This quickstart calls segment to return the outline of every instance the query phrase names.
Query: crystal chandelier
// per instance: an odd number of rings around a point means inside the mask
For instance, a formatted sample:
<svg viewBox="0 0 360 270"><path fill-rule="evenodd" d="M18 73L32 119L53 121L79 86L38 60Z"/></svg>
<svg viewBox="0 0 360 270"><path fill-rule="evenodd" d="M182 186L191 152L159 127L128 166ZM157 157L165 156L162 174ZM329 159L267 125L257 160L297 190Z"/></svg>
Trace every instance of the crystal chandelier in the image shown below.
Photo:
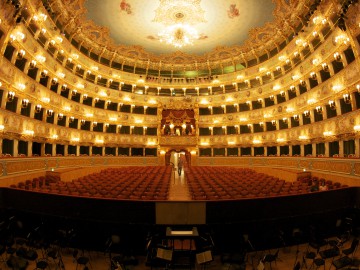
<svg viewBox="0 0 360 270"><path fill-rule="evenodd" d="M195 40L199 39L200 36L195 28L196 25L206 22L204 10L200 7L201 0L160 0L160 5L155 11L155 17L153 21L161 24L165 27L158 33L158 37L161 42L172 45L177 48L181 48L188 45L192 45Z"/></svg>
<svg viewBox="0 0 360 270"><path fill-rule="evenodd" d="M194 41L195 40L199 39L199 34L198 36L197 30L189 25L180 24L177 24L166 27L162 32L161 31L158 35L160 39L160 42L165 42L168 44L172 45L177 48L181 48L188 45L192 45Z"/></svg>

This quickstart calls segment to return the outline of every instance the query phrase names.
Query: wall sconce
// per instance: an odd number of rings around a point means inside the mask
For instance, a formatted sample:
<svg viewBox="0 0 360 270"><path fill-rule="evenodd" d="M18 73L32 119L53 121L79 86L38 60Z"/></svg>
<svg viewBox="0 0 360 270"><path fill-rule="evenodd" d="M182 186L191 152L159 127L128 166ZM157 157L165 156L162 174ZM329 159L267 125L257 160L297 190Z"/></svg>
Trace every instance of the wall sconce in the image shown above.
<svg viewBox="0 0 360 270"><path fill-rule="evenodd" d="M251 104L251 102L250 101L246 101L246 104L249 108Z"/></svg>
<svg viewBox="0 0 360 270"><path fill-rule="evenodd" d="M75 89L73 89L71 93L73 95L71 96L76 96L77 94L77 90Z"/></svg>
<svg viewBox="0 0 360 270"><path fill-rule="evenodd" d="M340 53L336 52L335 54L334 52L334 59L337 61L341 61L341 57Z"/></svg>
<svg viewBox="0 0 360 270"><path fill-rule="evenodd" d="M288 120L285 116L282 120L284 124L285 123L286 124Z"/></svg>
<svg viewBox="0 0 360 270"><path fill-rule="evenodd" d="M83 94L83 100L85 100L89 97L88 96L87 94Z"/></svg>
<svg viewBox="0 0 360 270"><path fill-rule="evenodd" d="M294 121L298 122L299 120L299 116L297 114L293 115L293 117Z"/></svg>
<svg viewBox="0 0 360 270"><path fill-rule="evenodd" d="M360 85L358 85L360 84L356 85L357 92L360 93Z"/></svg>
<svg viewBox="0 0 360 270"><path fill-rule="evenodd" d="M67 90L67 84L63 84L61 87L61 90L62 92Z"/></svg>
<svg viewBox="0 0 360 270"><path fill-rule="evenodd" d="M326 64L328 63L322 63L321 65L323 70L326 71L330 70L329 69L328 65Z"/></svg>
<svg viewBox="0 0 360 270"><path fill-rule="evenodd" d="M251 131L252 125L253 124L247 124L248 129L250 129Z"/></svg>
<svg viewBox="0 0 360 270"><path fill-rule="evenodd" d="M80 120L81 126L85 125L86 121L83 119Z"/></svg>
<svg viewBox="0 0 360 270"><path fill-rule="evenodd" d="M347 104L350 104L351 103L351 99L349 94L347 93L343 95L344 102Z"/></svg>
<svg viewBox="0 0 360 270"><path fill-rule="evenodd" d="M274 101L274 95L270 95L269 98L271 101Z"/></svg>
<svg viewBox="0 0 360 270"><path fill-rule="evenodd" d="M21 106L22 108L26 108L28 106L29 102L29 100L27 99L23 99L22 102Z"/></svg>
<svg viewBox="0 0 360 270"><path fill-rule="evenodd" d="M295 92L296 90L295 86L291 85L293 86L290 86L290 90L291 92Z"/></svg>
<svg viewBox="0 0 360 270"><path fill-rule="evenodd" d="M276 120L272 120L271 123L273 126L276 126Z"/></svg>
<svg viewBox="0 0 360 270"><path fill-rule="evenodd" d="M42 70L40 74L41 78L45 78L47 76L48 72L47 70L43 70L43 72Z"/></svg>
<svg viewBox="0 0 360 270"><path fill-rule="evenodd" d="M335 101L331 100L330 99L329 104L330 109L335 110L336 108Z"/></svg>
<svg viewBox="0 0 360 270"><path fill-rule="evenodd" d="M303 86L307 85L306 84L306 81L302 80L300 80L300 84Z"/></svg>
<svg viewBox="0 0 360 270"><path fill-rule="evenodd" d="M94 99L95 104L96 103L99 102L99 98L97 97L95 98Z"/></svg>
<svg viewBox="0 0 360 270"><path fill-rule="evenodd" d="M42 109L42 106L39 104L35 106L35 111L36 113L40 113Z"/></svg>
<svg viewBox="0 0 360 270"><path fill-rule="evenodd" d="M277 66L276 69L277 71L281 71L281 67L279 66Z"/></svg>
<svg viewBox="0 0 360 270"><path fill-rule="evenodd" d="M308 111L304 111L304 117L309 118L310 116L310 111L306 110Z"/></svg>
<svg viewBox="0 0 360 270"><path fill-rule="evenodd" d="M311 72L310 74L310 78L314 80L315 80L317 76L315 72Z"/></svg>
<svg viewBox="0 0 360 270"><path fill-rule="evenodd" d="M100 81L102 78L102 77L99 73L99 75L97 75L97 77Z"/></svg>
<svg viewBox="0 0 360 270"><path fill-rule="evenodd" d="M7 100L8 102L12 102L13 101L15 96L15 92L9 91L11 92L8 92L7 96Z"/></svg>
<svg viewBox="0 0 360 270"><path fill-rule="evenodd" d="M70 117L69 118L69 123L73 123L75 118L72 116Z"/></svg>
<svg viewBox="0 0 360 270"><path fill-rule="evenodd" d="M221 105L222 111L225 112L225 108L226 106L225 105Z"/></svg>
<svg viewBox="0 0 360 270"><path fill-rule="evenodd" d="M269 71L267 72L266 73L266 74L268 77L271 76L271 72Z"/></svg>
<svg viewBox="0 0 360 270"><path fill-rule="evenodd" d="M211 112L212 109L212 106L208 106L208 108Z"/></svg>
<svg viewBox="0 0 360 270"><path fill-rule="evenodd" d="M76 66L76 70L80 70L82 66L79 64Z"/></svg>
<svg viewBox="0 0 360 270"><path fill-rule="evenodd" d="M244 80L244 83L249 87L250 87L250 83L249 80Z"/></svg>
<svg viewBox="0 0 360 270"><path fill-rule="evenodd" d="M94 128L95 127L96 127L98 123L95 121L94 120L92 124Z"/></svg>
<svg viewBox="0 0 360 270"><path fill-rule="evenodd" d="M174 124L172 123L169 125L170 129L173 129L174 128ZM212 127L209 127L209 130L211 128L212 130Z"/></svg>
<svg viewBox="0 0 360 270"><path fill-rule="evenodd" d="M63 119L63 115L64 114L60 113L58 115L58 120L62 121L61 120Z"/></svg>
<svg viewBox="0 0 360 270"><path fill-rule="evenodd" d="M57 78L53 78L51 81L52 86L53 85L57 84L58 80Z"/></svg>
<svg viewBox="0 0 360 270"><path fill-rule="evenodd" d="M107 107L108 106L112 103L111 100L109 100L105 103L107 103Z"/></svg>
<svg viewBox="0 0 360 270"><path fill-rule="evenodd" d="M290 59L286 59L285 63L288 65L291 63Z"/></svg>
<svg viewBox="0 0 360 270"><path fill-rule="evenodd" d="M316 112L319 114L322 114L323 112L323 110L321 106L317 106L316 108Z"/></svg>
<svg viewBox="0 0 360 270"><path fill-rule="evenodd" d="M53 110L49 109L48 111L47 109L47 117L52 117L53 115Z"/></svg>
<svg viewBox="0 0 360 270"><path fill-rule="evenodd" d="M17 55L17 59L20 59L18 60L22 59L25 54L25 52L22 48L18 53Z"/></svg>
<svg viewBox="0 0 360 270"><path fill-rule="evenodd" d="M144 106L144 112L146 112L146 111L148 107L149 106Z"/></svg>
<svg viewBox="0 0 360 270"><path fill-rule="evenodd" d="M123 105L123 103L119 103L119 107L120 109Z"/></svg>
<svg viewBox="0 0 360 270"><path fill-rule="evenodd" d="M285 91L281 91L280 93L281 97L285 97Z"/></svg>
<svg viewBox="0 0 360 270"><path fill-rule="evenodd" d="M259 122L259 126L262 127L264 126L264 122Z"/></svg>
<svg viewBox="0 0 360 270"><path fill-rule="evenodd" d="M29 65L29 68L33 69L34 68L35 68L37 63L36 60L32 60Z"/></svg>
<svg viewBox="0 0 360 270"><path fill-rule="evenodd" d="M262 99L260 98L257 100L259 104L262 104Z"/></svg>

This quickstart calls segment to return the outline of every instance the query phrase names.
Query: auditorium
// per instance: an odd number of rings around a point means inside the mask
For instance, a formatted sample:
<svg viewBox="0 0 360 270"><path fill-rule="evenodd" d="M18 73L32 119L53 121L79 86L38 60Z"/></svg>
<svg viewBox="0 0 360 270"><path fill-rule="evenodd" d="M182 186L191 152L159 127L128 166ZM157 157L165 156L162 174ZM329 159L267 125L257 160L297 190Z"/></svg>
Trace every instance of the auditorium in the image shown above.
<svg viewBox="0 0 360 270"><path fill-rule="evenodd" d="M296 270L305 269L354 270L360 267L360 97L360 4L357 0L7 0L0 0L0 269L137 270L153 269L238 270Z"/></svg>

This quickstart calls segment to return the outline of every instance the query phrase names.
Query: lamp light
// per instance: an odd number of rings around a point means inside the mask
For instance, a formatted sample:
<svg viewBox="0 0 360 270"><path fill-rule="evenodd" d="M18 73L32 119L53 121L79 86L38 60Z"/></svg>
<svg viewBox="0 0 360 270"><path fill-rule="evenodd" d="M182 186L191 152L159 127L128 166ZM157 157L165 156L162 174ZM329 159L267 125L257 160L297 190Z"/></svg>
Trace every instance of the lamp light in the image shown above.
<svg viewBox="0 0 360 270"><path fill-rule="evenodd" d="M61 120L63 119L63 115L64 114L60 113L58 115L58 120L62 121Z"/></svg>
<svg viewBox="0 0 360 270"><path fill-rule="evenodd" d="M304 116L307 118L311 117L310 116L310 111L306 110L305 112L304 110Z"/></svg>
<svg viewBox="0 0 360 270"><path fill-rule="evenodd" d="M318 106L315 108L317 113L320 114L324 113L323 112L323 110L321 106Z"/></svg>
<svg viewBox="0 0 360 270"><path fill-rule="evenodd" d="M344 102L347 104L350 104L351 102L351 98L349 94L347 93L343 95Z"/></svg>
<svg viewBox="0 0 360 270"><path fill-rule="evenodd" d="M53 110L52 109L48 109L47 112L47 117L52 117L53 115Z"/></svg>
<svg viewBox="0 0 360 270"><path fill-rule="evenodd" d="M335 101L331 100L330 99L329 104L330 109L335 110L336 108L336 106Z"/></svg>
<svg viewBox="0 0 360 270"><path fill-rule="evenodd" d="M28 106L29 102L29 100L27 99L23 99L22 102L21 106L22 108L26 108Z"/></svg>
<svg viewBox="0 0 360 270"><path fill-rule="evenodd" d="M35 111L36 113L40 113L42 109L42 106L39 104L35 106Z"/></svg>
<svg viewBox="0 0 360 270"><path fill-rule="evenodd" d="M15 96L15 92L11 91L9 91L7 95L7 100L8 102L12 102L14 100Z"/></svg>
<svg viewBox="0 0 360 270"><path fill-rule="evenodd" d="M297 114L293 115L293 117L294 121L298 122L299 120L299 116Z"/></svg>

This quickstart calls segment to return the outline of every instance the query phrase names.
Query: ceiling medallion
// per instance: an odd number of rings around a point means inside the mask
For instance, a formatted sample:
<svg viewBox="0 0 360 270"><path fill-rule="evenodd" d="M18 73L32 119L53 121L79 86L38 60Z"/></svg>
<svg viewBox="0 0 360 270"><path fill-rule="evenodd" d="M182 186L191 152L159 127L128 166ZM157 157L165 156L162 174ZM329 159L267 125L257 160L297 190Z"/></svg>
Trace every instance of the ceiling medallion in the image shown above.
<svg viewBox="0 0 360 270"><path fill-rule="evenodd" d="M160 5L155 11L155 17L153 21L163 24L164 28L158 34L160 42L164 42L178 48L189 45L192 45L194 41L200 38L198 33L194 26L200 23L206 22L204 15L205 11L201 8L200 4L201 0L160 0Z"/></svg>

